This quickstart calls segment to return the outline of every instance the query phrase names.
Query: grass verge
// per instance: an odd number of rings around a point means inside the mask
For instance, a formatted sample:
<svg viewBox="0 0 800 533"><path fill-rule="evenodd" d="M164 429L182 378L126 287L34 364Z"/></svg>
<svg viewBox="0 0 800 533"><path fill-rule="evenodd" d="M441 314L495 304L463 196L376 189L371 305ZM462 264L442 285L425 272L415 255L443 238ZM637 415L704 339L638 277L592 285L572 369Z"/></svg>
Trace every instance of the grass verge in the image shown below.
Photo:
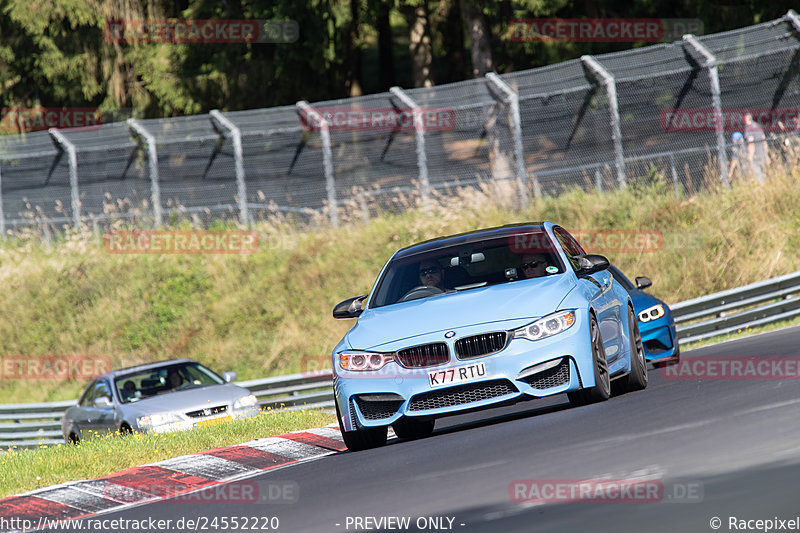
<svg viewBox="0 0 800 533"><path fill-rule="evenodd" d="M224 446L238 444L259 438L283 434L288 432L326 425L336 421L335 416L320 410L287 411L265 412L257 416L220 425L167 434L135 434L128 436L109 435L84 441L77 445L41 446L37 449L25 450L11 449L0 457L0 498L68 481L97 478L132 467Z"/></svg>
<svg viewBox="0 0 800 533"><path fill-rule="evenodd" d="M670 184L657 179L649 183L631 183L626 189L601 192L575 190L533 199L523 211L511 184L488 183L480 189L466 188L440 192L430 213L413 207L398 213L384 211L365 222L357 207L345 209L338 230L321 223L303 226L283 220L265 220L256 225L260 248L250 255L116 254L106 252L100 239L90 232L66 234L48 244L40 238L9 238L0 248L0 280L7 296L0 300L0 357L74 356L109 357L114 368L179 357L194 358L218 371L236 370L241 380L317 369L353 322L332 320L331 309L338 301L368 292L384 262L399 248L439 236L524 221L551 220L571 230L627 230L660 231L664 244L657 250L588 249L606 255L629 276L648 275L653 281L651 292L669 304L795 271L800 267L800 169L790 174L774 172L765 186L742 181L689 196L676 195ZM89 379L5 379L0 380L0 404L76 399Z"/></svg>

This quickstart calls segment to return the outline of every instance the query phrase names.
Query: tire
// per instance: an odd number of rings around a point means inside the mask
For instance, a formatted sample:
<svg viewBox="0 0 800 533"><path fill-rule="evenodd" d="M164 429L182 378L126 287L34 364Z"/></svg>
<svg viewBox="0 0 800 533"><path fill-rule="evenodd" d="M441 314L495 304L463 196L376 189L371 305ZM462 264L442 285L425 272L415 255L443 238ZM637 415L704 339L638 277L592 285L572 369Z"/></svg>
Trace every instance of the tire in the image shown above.
<svg viewBox="0 0 800 533"><path fill-rule="evenodd" d="M631 368L629 374L620 380L620 388L622 393L646 389L648 383L647 366L645 359L644 351L636 317L632 309L628 307L629 332L630 346Z"/></svg>
<svg viewBox="0 0 800 533"><path fill-rule="evenodd" d="M610 378L603 344L596 318L590 314L590 340L592 349L595 384L593 387L567 393L570 403L575 406L581 406L608 400L611 395L611 389Z"/></svg>
<svg viewBox="0 0 800 533"><path fill-rule="evenodd" d="M429 420L419 421L406 418L398 421L392 426L398 438L411 440L429 437L433 432L435 424L435 420Z"/></svg>
<svg viewBox="0 0 800 533"><path fill-rule="evenodd" d="M344 426L338 404L339 403L335 401L337 417L344 442L348 450L355 452L383 446L387 442L388 426L377 428L372 428L347 432L344 430Z"/></svg>

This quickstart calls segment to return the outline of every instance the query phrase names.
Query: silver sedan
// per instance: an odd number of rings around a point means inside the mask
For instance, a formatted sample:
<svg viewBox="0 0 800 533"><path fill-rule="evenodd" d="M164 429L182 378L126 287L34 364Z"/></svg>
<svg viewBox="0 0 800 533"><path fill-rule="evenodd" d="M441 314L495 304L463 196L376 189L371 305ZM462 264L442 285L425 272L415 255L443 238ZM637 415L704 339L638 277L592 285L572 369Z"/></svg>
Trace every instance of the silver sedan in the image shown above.
<svg viewBox="0 0 800 533"><path fill-rule="evenodd" d="M90 436L112 433L150 432L163 433L222 423L233 419L253 416L259 413L257 398L246 389L230 383L236 379L235 372L226 372L222 377L195 361L181 359L116 370L99 376L87 387L76 405L67 409L62 419L62 432L66 442L77 442Z"/></svg>

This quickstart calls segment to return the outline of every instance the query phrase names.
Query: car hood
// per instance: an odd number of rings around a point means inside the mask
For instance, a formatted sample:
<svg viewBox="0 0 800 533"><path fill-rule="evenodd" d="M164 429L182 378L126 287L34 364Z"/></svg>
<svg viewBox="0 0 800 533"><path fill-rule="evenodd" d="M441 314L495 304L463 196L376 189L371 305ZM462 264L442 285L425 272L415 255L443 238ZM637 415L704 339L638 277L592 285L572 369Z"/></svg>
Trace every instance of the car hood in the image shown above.
<svg viewBox="0 0 800 533"><path fill-rule="evenodd" d="M178 412L183 413L210 407L225 405L232 405L234 401L250 393L247 389L231 384L224 384L204 387L162 394L121 405L125 411L141 415L168 412Z"/></svg>
<svg viewBox="0 0 800 533"><path fill-rule="evenodd" d="M467 290L454 294L439 295L364 311L346 337L346 344L355 349L376 349L384 344L440 331L506 320L536 318L546 315L557 310L560 303L574 287L574 281L566 274L524 280Z"/></svg>

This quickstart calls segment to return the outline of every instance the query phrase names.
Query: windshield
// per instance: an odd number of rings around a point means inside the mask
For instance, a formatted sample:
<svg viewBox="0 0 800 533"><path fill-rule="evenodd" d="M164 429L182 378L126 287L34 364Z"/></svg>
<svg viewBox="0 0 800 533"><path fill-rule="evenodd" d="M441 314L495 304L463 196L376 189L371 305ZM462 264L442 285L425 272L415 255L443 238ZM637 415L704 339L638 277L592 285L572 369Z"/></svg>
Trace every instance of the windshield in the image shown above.
<svg viewBox="0 0 800 533"><path fill-rule="evenodd" d="M391 262L379 282L370 306L374 308L433 296L444 295L501 283L514 282L561 273L565 270L548 235L542 231L533 231L522 234L436 249L429 252L404 256Z"/></svg>
<svg viewBox="0 0 800 533"><path fill-rule="evenodd" d="M115 384L121 403L129 403L160 394L214 385L224 384L224 380L209 369L198 363L181 363L115 377Z"/></svg>

